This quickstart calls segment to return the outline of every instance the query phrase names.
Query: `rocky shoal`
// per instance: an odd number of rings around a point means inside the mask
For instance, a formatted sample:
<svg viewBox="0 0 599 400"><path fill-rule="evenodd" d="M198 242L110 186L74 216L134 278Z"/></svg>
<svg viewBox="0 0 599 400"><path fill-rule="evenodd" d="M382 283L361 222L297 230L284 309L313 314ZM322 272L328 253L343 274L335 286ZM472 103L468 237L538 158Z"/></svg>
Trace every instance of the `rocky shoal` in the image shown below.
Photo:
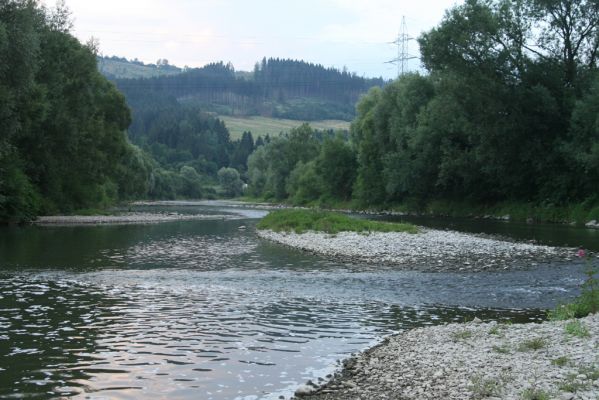
<svg viewBox="0 0 599 400"><path fill-rule="evenodd" d="M40 225L90 225L113 224L146 224L176 221L205 220L236 219L240 217L233 215L215 215L193 214L163 213L126 213L119 215L110 215L104 216L100 215L90 216L43 216L38 218L34 223Z"/></svg>
<svg viewBox="0 0 599 400"><path fill-rule="evenodd" d="M495 322L483 323L477 319L467 324L454 324L414 329L386 339L382 344L345 361L343 370L322 386L309 382L298 389L294 397L306 400L433 399L522 399L595 400L599 398L599 314L578 320L508 325Z"/></svg>
<svg viewBox="0 0 599 400"><path fill-rule="evenodd" d="M423 271L442 272L456 271L467 272L492 271L521 268L528 268L544 262L571 260L574 256L574 249L538 245L530 243L520 243L486 236L421 228L420 233L414 234L393 232L389 233L375 232L366 234L351 232L342 232L334 235L318 232L293 233L258 230L259 237L287 246L338 260L374 264L391 265L406 269Z"/></svg>

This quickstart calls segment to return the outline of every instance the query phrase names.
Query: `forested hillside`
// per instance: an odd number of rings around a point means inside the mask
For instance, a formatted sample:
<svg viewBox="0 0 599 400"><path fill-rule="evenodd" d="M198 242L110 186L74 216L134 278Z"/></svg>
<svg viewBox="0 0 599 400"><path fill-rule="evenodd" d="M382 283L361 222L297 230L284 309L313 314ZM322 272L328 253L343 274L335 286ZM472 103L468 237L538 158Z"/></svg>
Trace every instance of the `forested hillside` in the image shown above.
<svg viewBox="0 0 599 400"><path fill-rule="evenodd" d="M200 68L187 70L180 74L142 79L115 79L117 86L127 97L134 96L157 97L170 96L186 104L199 107L205 111L212 111L222 115L259 115L280 118L303 120L324 120L328 119L351 120L355 114L355 104L359 97L374 86L382 86L385 82L381 79L366 79L347 72L299 61L274 59L263 59L249 76L237 73L231 64L213 63Z"/></svg>
<svg viewBox="0 0 599 400"><path fill-rule="evenodd" d="M151 161L146 159L139 149L129 144L125 132L131 119L124 97L97 71L95 49L91 46L85 46L68 33L70 26L68 12L61 8L50 12L29 1L0 0L0 221L20 221L30 219L38 213L66 212L76 209L106 206L118 200L138 197L146 192Z"/></svg>
<svg viewBox="0 0 599 400"><path fill-rule="evenodd" d="M98 69L103 75L112 80L123 78L131 79L138 78L146 78L159 76L176 74L181 73L183 69L170 65L166 59L160 59L154 64L146 64L137 60L131 60L121 57L111 56L113 57L98 57Z"/></svg>
<svg viewBox="0 0 599 400"><path fill-rule="evenodd" d="M350 198L360 207L389 207L401 205L422 209L435 202L462 203L478 206L510 203L568 209L571 217L595 219L599 214L599 155L599 74L597 70L599 42L599 4L589 0L516 1L467 0L465 4L449 10L441 24L418 38L427 75L409 74L383 89L375 88L359 102L357 119L352 124L351 158L341 142L319 150L305 140L293 143L272 142L250 157L250 172L252 193L280 200L290 198L298 203L321 202L333 196L338 202ZM325 160L343 158L337 176L344 181L343 189L332 193ZM280 147L301 146L303 150L292 150L299 155L287 164L277 163ZM352 161L357 164L357 174L345 173Z"/></svg>

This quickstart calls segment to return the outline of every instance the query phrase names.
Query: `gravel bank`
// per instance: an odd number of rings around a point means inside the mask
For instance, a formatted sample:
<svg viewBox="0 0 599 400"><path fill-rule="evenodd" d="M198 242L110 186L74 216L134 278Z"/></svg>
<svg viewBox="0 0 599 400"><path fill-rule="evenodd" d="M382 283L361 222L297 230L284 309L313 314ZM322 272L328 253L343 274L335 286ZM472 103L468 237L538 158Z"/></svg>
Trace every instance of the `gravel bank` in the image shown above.
<svg viewBox="0 0 599 400"><path fill-rule="evenodd" d="M233 215L215 215L193 214L163 213L125 213L120 215L98 216L43 216L38 218L34 223L40 225L89 225L112 224L144 224L177 221L234 219L240 217Z"/></svg>
<svg viewBox="0 0 599 400"><path fill-rule="evenodd" d="M259 230L258 235L262 238L291 247L340 260L400 266L406 269L438 272L455 271L472 272L524 268L543 262L566 260L571 259L574 253L573 249L543 246L526 243L519 243L452 231L431 230L422 228L419 234L375 232L367 235L351 232L343 232L336 235L314 232L308 232L300 234Z"/></svg>
<svg viewBox="0 0 599 400"><path fill-rule="evenodd" d="M453 324L415 329L389 338L380 345L344 362L344 368L328 384L318 387L310 382L298 389L295 396L305 400L396 399L524 399L595 400L599 398L599 314L579 320L511 325L475 321L465 324Z"/></svg>

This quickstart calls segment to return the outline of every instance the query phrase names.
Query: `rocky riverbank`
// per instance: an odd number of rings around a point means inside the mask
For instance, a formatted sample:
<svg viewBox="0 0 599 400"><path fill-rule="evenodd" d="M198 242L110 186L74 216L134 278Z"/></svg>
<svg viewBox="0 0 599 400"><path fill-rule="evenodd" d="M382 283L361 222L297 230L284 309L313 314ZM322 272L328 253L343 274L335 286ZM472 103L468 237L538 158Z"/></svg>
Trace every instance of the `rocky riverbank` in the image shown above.
<svg viewBox="0 0 599 400"><path fill-rule="evenodd" d="M162 213L125 213L117 215L73 216L41 216L33 223L39 225L90 225L113 224L145 224L166 222L179 221L202 220L236 219L241 217L234 215L218 215L196 214Z"/></svg>
<svg viewBox="0 0 599 400"><path fill-rule="evenodd" d="M338 260L384 265L392 265L413 270L440 272L458 271L469 272L491 271L530 267L542 262L563 261L571 259L574 253L573 249L544 246L528 243L520 243L479 235L468 234L452 231L443 231L422 228L419 234L374 232L369 234L345 232L334 235L315 232L308 232L300 234L259 230L258 235L262 238L287 246Z"/></svg>
<svg viewBox="0 0 599 400"><path fill-rule="evenodd" d="M344 362L344 368L327 384L319 386L311 382L299 388L295 397L307 400L396 399L523 399L596 400L599 396L599 314L578 320L510 325L493 322L483 323L476 319L472 322L414 329L387 339L380 345Z"/></svg>

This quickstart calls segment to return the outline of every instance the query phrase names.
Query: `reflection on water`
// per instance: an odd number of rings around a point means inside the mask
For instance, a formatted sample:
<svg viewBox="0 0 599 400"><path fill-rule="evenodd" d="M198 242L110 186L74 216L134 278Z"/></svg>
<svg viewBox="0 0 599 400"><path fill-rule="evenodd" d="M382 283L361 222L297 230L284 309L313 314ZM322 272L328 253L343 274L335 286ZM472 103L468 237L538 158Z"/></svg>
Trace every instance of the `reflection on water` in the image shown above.
<svg viewBox="0 0 599 400"><path fill-rule="evenodd" d="M581 278L578 265L541 266L533 271L475 274L422 274L361 265L339 265L316 257L260 241L254 236L252 219L229 221L197 221L166 223L161 225L0 229L0 326L0 398L53 398L60 396L130 399L174 398L190 399L273 398L290 394L298 383L327 374L338 359L366 347L387 334L415 326L480 317L518 320L539 319L543 314L533 309L550 307L560 299L574 295ZM509 311L513 308L528 308L523 311Z"/></svg>

